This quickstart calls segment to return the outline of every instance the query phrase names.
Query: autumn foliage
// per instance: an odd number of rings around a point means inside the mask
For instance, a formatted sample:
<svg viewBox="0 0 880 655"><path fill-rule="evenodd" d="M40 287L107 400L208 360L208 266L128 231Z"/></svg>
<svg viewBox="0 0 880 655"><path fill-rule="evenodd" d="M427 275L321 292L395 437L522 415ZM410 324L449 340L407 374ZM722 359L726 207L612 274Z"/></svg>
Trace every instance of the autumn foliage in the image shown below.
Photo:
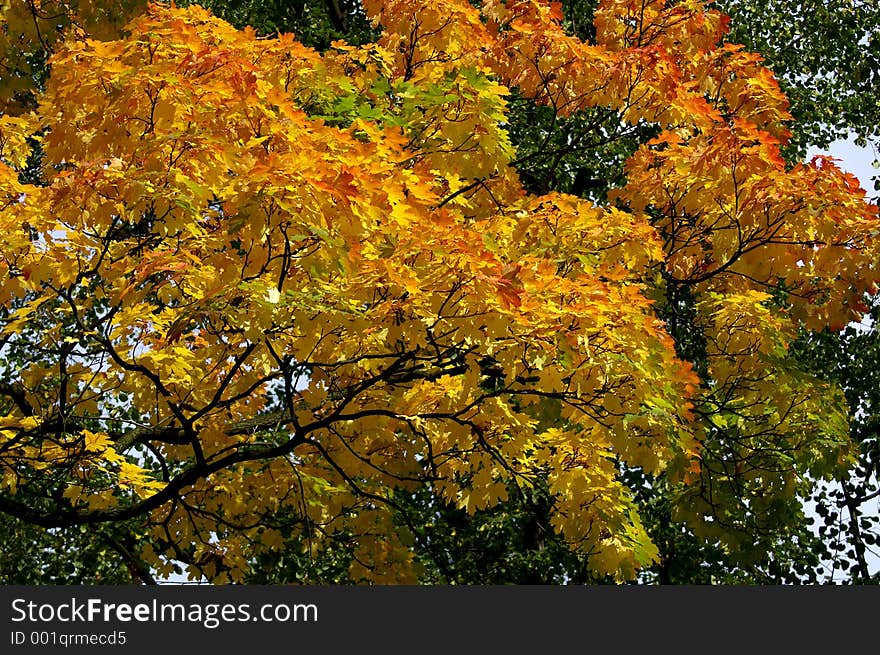
<svg viewBox="0 0 880 655"><path fill-rule="evenodd" d="M0 115L0 369L0 510L44 527L132 520L145 525L153 542L138 556L161 573L177 558L213 581L241 580L254 553L281 546L285 536L262 521L278 511L298 515L304 543L316 550L343 533L356 544L351 578L385 582L417 580L412 531L398 516L398 493L427 485L442 500L476 513L543 479L553 496L552 525L600 573L626 580L658 556L620 471L632 466L669 480L676 490L675 518L733 551L744 548L742 524L795 515L806 480L843 471L851 456L840 392L799 370L786 353L798 330L842 325L861 316L863 295L878 281L878 215L854 179L825 157L789 168L778 153L788 136L786 100L760 58L724 41L726 19L697 0L604 0L596 15L596 41L588 44L564 32L556 3L488 0L478 9L463 0L366 0L364 8L382 30L378 43L354 47L338 42L321 54L286 34L267 39L233 28L201 9L152 5L110 41L72 29L56 47L36 108ZM600 203L562 193L528 194L507 129L511 95L549 106L560 117L604 107L624 122L656 124L659 134L628 159L625 183ZM670 318L683 289L697 304L689 329L702 343L699 359L681 347ZM43 179L27 184L21 176L36 146Z"/></svg>

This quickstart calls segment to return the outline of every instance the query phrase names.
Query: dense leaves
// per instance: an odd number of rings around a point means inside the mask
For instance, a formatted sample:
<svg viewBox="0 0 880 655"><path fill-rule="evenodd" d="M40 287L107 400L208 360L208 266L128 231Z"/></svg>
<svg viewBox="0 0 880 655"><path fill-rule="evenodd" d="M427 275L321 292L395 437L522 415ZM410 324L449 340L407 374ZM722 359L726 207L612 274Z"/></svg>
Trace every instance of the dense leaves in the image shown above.
<svg viewBox="0 0 880 655"><path fill-rule="evenodd" d="M603 2L582 41L583 15L564 23L559 6L538 2L364 2L373 25L348 44L305 34L316 50L287 33L260 39L252 29L239 31L202 9L151 6L116 40L98 40L73 31L55 50L48 79L33 86L34 112L0 116L3 241L0 250L3 356L0 511L51 529L126 523L137 535L115 549L140 578L146 568L168 575L178 560L213 582L240 580L287 557L299 581L362 581L623 581L654 565L672 582L671 549L710 542L723 570L749 566L803 524L802 500L817 479L844 476L856 458L840 389L807 372L788 352L800 329L836 327L864 315L863 292L877 289L877 211L854 181L823 157L791 168L780 155L790 136L788 102L758 57L724 42L726 22L699 2ZM327 2L321 13L340 31L360 16ZM472 527L513 549L478 551ZM42 157L39 183L25 177L35 141ZM270 32L287 27L281 10L260 28ZM461 532L434 531L434 517L463 526ZM248 2L225 7L230 17L252 16ZM517 557L538 549L549 558Z"/></svg>
<svg viewBox="0 0 880 655"><path fill-rule="evenodd" d="M731 39L763 54L767 64L775 73L792 105L791 110L798 122L790 150L801 157L809 144L826 148L831 141L854 134L862 142L877 143L880 112L876 99L880 90L880 6L869 0L723 0L714 4L731 17Z"/></svg>

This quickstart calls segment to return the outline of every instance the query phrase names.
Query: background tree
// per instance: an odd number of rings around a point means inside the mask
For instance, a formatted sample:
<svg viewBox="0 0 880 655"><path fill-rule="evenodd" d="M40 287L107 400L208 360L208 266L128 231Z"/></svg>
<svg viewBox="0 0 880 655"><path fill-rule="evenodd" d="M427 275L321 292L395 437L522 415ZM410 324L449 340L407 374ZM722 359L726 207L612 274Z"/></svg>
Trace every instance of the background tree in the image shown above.
<svg viewBox="0 0 880 655"><path fill-rule="evenodd" d="M831 141L854 136L857 145L871 145L877 160L878 97L880 80L880 10L874 2L822 0L795 3L784 0L729 0L715 4L731 16L731 39L763 55L791 102L793 139L783 152L792 160L802 158L807 147L827 148ZM878 488L877 440L874 365L878 355L875 325L877 300L872 298L872 321L840 332L831 330L802 334L802 344L796 348L797 355L810 370L839 384L847 392L852 439L860 445L860 464L846 481L821 490L811 500L819 514L823 539L809 549L811 560L817 557L827 564L835 580L872 581L868 561L877 557L879 507L875 493ZM880 189L876 176L872 188ZM818 579L829 577L826 570Z"/></svg>
<svg viewBox="0 0 880 655"><path fill-rule="evenodd" d="M731 40L763 55L790 101L795 122L792 127L794 135L786 151L795 159L803 158L807 147L827 148L832 141L854 135L859 144L866 145L870 141L876 149L880 116L876 99L880 90L880 9L875 2L861 0L724 0L715 4L730 17Z"/></svg>

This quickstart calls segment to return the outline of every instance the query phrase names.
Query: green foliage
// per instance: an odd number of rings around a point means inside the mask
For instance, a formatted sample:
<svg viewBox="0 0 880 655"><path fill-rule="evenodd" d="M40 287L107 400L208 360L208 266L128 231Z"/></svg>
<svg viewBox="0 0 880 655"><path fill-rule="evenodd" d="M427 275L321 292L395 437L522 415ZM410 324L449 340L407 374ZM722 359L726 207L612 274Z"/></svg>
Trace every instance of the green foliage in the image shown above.
<svg viewBox="0 0 880 655"><path fill-rule="evenodd" d="M270 35L281 33L292 33L305 45L324 51L334 41L343 39L352 46L374 41L376 33L367 20L360 2L356 0L205 0L198 2L187 0L180 5L198 4L210 10L216 15L240 28L250 26L260 35Z"/></svg>
<svg viewBox="0 0 880 655"><path fill-rule="evenodd" d="M551 501L546 486L540 485L528 490L510 488L510 499L502 505L470 515L465 511L441 502L428 489L401 499L406 512L405 520L418 528L419 560L425 570L424 582L438 584L548 584L581 583L597 580L586 568L584 558L576 556L551 529L549 514Z"/></svg>
<svg viewBox="0 0 880 655"><path fill-rule="evenodd" d="M880 332L876 328L880 313L880 299L874 297L870 317L862 326L851 325L841 332L804 333L794 347L795 356L814 372L838 384L844 391L849 406L851 438L858 446L858 461L849 478L820 486L812 496L811 501L819 518L818 533L829 551L825 559L829 561L835 579L848 579L858 583L880 583L880 572L871 573L870 562L880 558Z"/></svg>
<svg viewBox="0 0 880 655"><path fill-rule="evenodd" d="M151 581L151 573L138 562L133 553L132 537L125 534L122 526L96 528L85 525L68 528L45 529L5 515L0 520L0 585L72 585L127 584Z"/></svg>

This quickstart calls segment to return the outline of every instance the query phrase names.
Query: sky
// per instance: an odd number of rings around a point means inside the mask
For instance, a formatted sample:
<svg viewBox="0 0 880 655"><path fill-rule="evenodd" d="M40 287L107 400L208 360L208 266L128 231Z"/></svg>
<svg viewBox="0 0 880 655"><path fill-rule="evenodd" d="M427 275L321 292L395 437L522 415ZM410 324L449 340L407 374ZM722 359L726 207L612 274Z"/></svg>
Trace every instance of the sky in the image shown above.
<svg viewBox="0 0 880 655"><path fill-rule="evenodd" d="M821 154L827 154L839 159L838 166L843 169L855 175L860 181L863 188L867 192L869 197L873 197L880 193L873 190L872 176L880 174L880 170L874 168L873 163L877 156L871 146L863 148L856 145L853 138L843 140L839 140L832 143L826 151L811 147L808 152L808 159L814 155Z"/></svg>

